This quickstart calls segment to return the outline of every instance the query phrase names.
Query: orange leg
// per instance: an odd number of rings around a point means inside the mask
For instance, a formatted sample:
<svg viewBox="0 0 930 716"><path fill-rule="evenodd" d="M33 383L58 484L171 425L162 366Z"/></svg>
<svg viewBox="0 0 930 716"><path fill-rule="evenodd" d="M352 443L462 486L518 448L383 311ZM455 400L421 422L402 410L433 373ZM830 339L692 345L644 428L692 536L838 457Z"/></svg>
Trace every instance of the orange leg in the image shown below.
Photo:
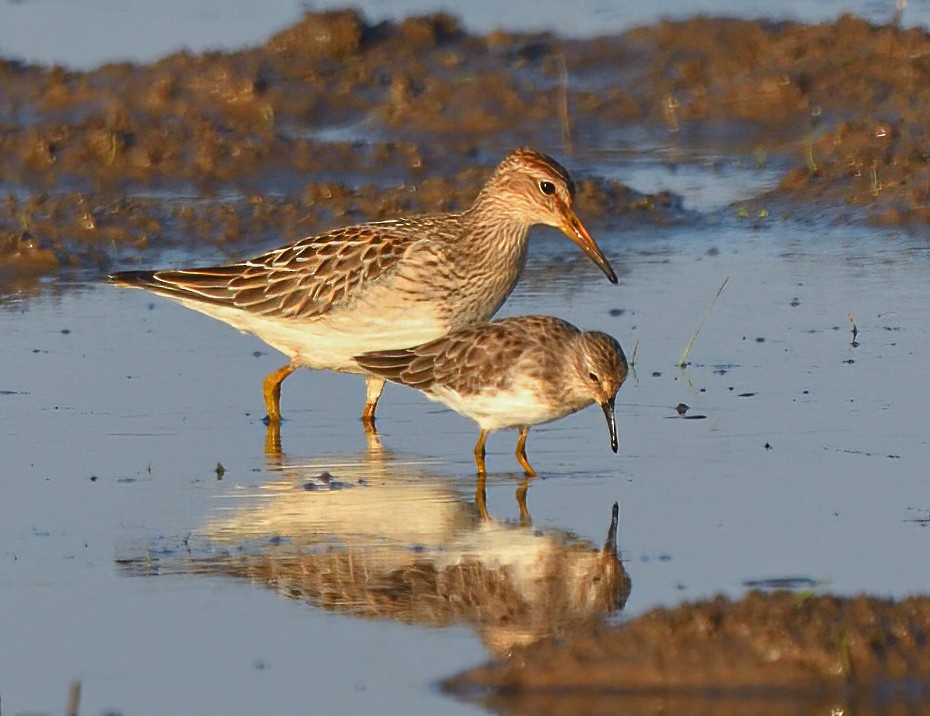
<svg viewBox="0 0 930 716"><path fill-rule="evenodd" d="M517 488L515 492L515 496L517 500L519 508L520 520L521 525L531 525L531 518L526 504L526 500L529 484L531 477L527 475Z"/></svg>
<svg viewBox="0 0 930 716"><path fill-rule="evenodd" d="M480 516L484 521L489 521L490 519L487 509L486 498L486 477L484 473L480 473L476 483L475 501L479 511Z"/></svg>
<svg viewBox="0 0 930 716"><path fill-rule="evenodd" d="M521 426L519 430L519 436L515 456L524 469L527 476L532 477L536 476L536 472L529 463L526 454L526 449L525 447L529 429L529 426Z"/></svg>
<svg viewBox="0 0 930 716"><path fill-rule="evenodd" d="M490 431L488 430L482 429L474 449L474 454L477 466L479 476L483 476L486 475L485 459L485 442Z"/></svg>
<svg viewBox="0 0 930 716"><path fill-rule="evenodd" d="M281 421L280 406L280 400L281 384L291 373L295 371L297 366L289 363L269 374L263 381L263 391L267 414L267 420L272 423Z"/></svg>
<svg viewBox="0 0 930 716"><path fill-rule="evenodd" d="M283 455L281 437L281 426L279 421L269 421L266 427L265 453L267 465L272 468L275 467L280 468Z"/></svg>
<svg viewBox="0 0 930 716"><path fill-rule="evenodd" d="M367 433L372 434L377 433L374 423L376 406L383 390L385 380L371 375L366 376L366 401L361 418Z"/></svg>

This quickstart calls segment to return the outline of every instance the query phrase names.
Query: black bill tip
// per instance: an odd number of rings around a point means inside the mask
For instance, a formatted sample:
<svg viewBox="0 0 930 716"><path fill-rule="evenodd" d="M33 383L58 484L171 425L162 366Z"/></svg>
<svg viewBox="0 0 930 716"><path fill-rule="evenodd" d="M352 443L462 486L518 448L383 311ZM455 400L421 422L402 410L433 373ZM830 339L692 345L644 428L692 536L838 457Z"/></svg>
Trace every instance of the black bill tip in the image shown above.
<svg viewBox="0 0 930 716"><path fill-rule="evenodd" d="M618 453L618 440L615 417L615 410L614 406L615 400L613 397L601 404L607 422L610 436L611 449L614 453Z"/></svg>
<svg viewBox="0 0 930 716"><path fill-rule="evenodd" d="M617 536L619 520L619 505L616 501L613 505L611 521L604 545L604 551L610 554L617 555Z"/></svg>

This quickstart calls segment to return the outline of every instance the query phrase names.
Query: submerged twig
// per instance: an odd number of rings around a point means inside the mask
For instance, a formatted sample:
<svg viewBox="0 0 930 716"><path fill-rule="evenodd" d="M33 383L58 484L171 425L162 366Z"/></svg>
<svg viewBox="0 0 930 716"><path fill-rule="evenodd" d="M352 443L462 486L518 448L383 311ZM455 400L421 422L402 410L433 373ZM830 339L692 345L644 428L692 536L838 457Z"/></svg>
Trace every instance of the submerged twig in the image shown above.
<svg viewBox="0 0 930 716"><path fill-rule="evenodd" d="M896 0L894 13L890 22L891 27L896 30L899 30L901 26L902 16L907 6L907 0Z"/></svg>
<svg viewBox="0 0 930 716"><path fill-rule="evenodd" d="M810 172L814 174L818 173L819 168L814 158L813 150L814 138L813 134L809 134L805 140L805 161Z"/></svg>
<svg viewBox="0 0 930 716"><path fill-rule="evenodd" d="M81 696L81 681L74 681L69 685L68 703L66 712L67 716L78 716Z"/></svg>
<svg viewBox="0 0 930 716"><path fill-rule="evenodd" d="M685 367L687 363L687 358L711 310L727 284L731 276L727 276L718 289L711 303L706 310L693 335L685 347L676 364L679 367Z"/></svg>
<svg viewBox="0 0 930 716"><path fill-rule="evenodd" d="M573 148L571 130L568 101L568 76L564 53L561 49L556 56L558 64L560 77L559 86L559 113L563 145L567 153L571 153Z"/></svg>
<svg viewBox="0 0 930 716"><path fill-rule="evenodd" d="M859 343L857 339L859 331L856 325L854 317L852 313L847 313L847 319L851 325L851 332L852 336L851 345L854 347L858 347Z"/></svg>

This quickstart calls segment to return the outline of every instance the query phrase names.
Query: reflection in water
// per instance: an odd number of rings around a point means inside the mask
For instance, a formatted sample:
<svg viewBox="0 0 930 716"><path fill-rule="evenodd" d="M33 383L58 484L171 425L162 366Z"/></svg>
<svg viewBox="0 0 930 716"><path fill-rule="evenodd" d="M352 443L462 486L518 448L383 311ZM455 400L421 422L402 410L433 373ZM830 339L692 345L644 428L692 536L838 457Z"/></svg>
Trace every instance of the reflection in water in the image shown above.
<svg viewBox="0 0 930 716"><path fill-rule="evenodd" d="M51 279L40 271L19 266L15 256L11 259L10 254L0 256L0 311L8 311L19 312L28 307L31 301L41 296L46 299L45 307L56 305L66 296L73 296L81 292L85 292L91 288L91 284L80 277L86 272L62 272L62 276L57 279Z"/></svg>
<svg viewBox="0 0 930 716"><path fill-rule="evenodd" d="M270 468L280 471L281 478L267 483L244 504L211 518L198 534L198 546L180 558L160 552L121 561L133 573L165 573L218 574L239 577L268 586L284 596L307 601L314 606L371 618L387 618L435 627L464 621L474 626L486 646L499 657L515 646L591 627L626 603L631 583L618 558L616 543L618 510L615 506L605 542L601 549L562 530L532 527L525 505L526 481L516 490L521 509L521 524L508 523L488 517L483 482L479 482L474 503L455 489L448 476L432 473L422 460L406 461L381 449L375 437L363 458L289 465L280 453L269 455Z"/></svg>

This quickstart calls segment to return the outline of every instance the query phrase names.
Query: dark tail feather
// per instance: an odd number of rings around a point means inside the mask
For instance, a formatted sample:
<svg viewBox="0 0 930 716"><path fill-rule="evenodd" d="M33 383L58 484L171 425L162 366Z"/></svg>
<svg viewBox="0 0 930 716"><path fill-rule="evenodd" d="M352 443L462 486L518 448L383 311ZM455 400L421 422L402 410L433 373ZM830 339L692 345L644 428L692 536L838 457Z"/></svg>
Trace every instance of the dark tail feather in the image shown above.
<svg viewBox="0 0 930 716"><path fill-rule="evenodd" d="M149 287L154 285L154 271L127 271L110 274L107 278L110 283L117 285L136 287Z"/></svg>
<svg viewBox="0 0 930 716"><path fill-rule="evenodd" d="M366 353L355 357L355 360L361 368L379 377L396 382L404 382L402 375L409 367L412 361L416 356L411 350L388 350Z"/></svg>
<svg viewBox="0 0 930 716"><path fill-rule="evenodd" d="M140 271L130 271L114 273L108 277L110 282L118 285L146 289L160 295L179 300L191 300L225 306L236 305L236 292L230 288L230 282L240 273L241 267L234 265L217 267L174 270Z"/></svg>

